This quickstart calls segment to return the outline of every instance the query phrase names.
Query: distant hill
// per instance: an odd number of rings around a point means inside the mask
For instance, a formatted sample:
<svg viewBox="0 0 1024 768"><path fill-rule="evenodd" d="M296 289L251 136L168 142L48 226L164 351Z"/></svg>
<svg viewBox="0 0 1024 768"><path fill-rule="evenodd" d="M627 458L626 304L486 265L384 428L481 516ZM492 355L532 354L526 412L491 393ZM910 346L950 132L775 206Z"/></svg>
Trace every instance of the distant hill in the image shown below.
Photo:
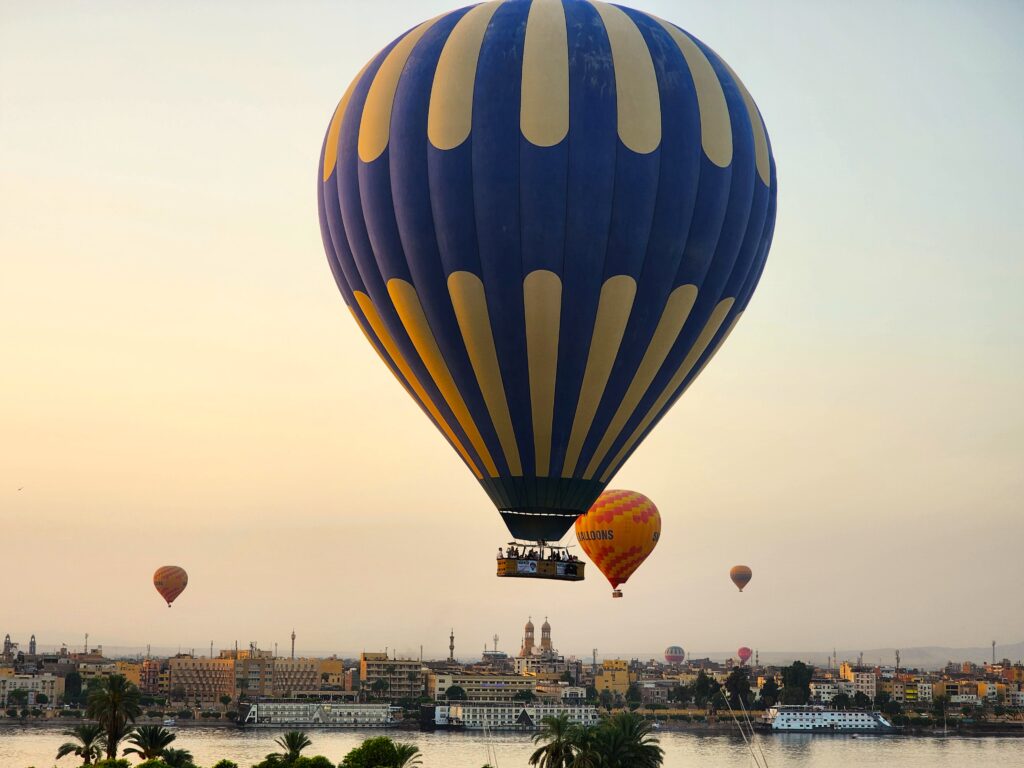
<svg viewBox="0 0 1024 768"><path fill-rule="evenodd" d="M992 646L956 648L937 646L900 648L901 667L932 669L943 667L950 661L958 663L969 661L979 664L991 661ZM801 660L819 666L827 666L831 651L778 651L757 649L760 663L777 665L788 664L795 660ZM839 661L855 661L862 652L865 664L891 666L895 663L895 648L873 648L869 649L837 649ZM1024 659L1024 641L1006 645L996 644L996 661L1008 658L1014 662ZM718 651L686 650L689 658L709 658L718 662L735 656L735 651ZM662 652L647 654L618 654L619 657L645 659L649 658L662 659ZM614 658L617 654L608 654L606 658Z"/></svg>

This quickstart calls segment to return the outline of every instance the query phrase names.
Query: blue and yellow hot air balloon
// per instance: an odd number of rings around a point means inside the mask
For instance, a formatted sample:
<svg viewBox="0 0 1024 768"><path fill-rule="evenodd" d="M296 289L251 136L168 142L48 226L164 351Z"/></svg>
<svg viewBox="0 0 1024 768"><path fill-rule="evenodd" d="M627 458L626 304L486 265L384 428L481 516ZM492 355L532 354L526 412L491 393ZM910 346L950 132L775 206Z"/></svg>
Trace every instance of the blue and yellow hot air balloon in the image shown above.
<svg viewBox="0 0 1024 768"><path fill-rule="evenodd" d="M716 353L746 308L765 264L775 220L776 179L770 144L759 111L735 72L706 45L673 24L645 13L593 0L497 0L442 14L407 31L367 63L347 88L328 125L318 179L321 230L331 269L349 310L376 352L477 477L517 539L558 541Z"/></svg>

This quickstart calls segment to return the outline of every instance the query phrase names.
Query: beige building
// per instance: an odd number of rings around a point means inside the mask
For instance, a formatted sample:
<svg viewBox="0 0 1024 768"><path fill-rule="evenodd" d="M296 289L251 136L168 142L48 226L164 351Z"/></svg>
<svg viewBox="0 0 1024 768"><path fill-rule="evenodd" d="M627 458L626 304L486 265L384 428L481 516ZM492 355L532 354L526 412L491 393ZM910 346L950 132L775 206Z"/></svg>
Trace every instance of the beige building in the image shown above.
<svg viewBox="0 0 1024 768"><path fill-rule="evenodd" d="M28 695L26 702L28 706L34 706L39 704L38 698L41 694L46 696L48 704L56 704L62 699L64 692L64 678L49 673L37 675L12 675L4 674L0 675L0 706L7 706L9 693L16 690L26 690Z"/></svg>
<svg viewBox="0 0 1024 768"><path fill-rule="evenodd" d="M385 653L363 652L360 658L360 682L363 690L370 692L375 682L380 681L386 682L386 687L381 693L381 697L395 701L403 699L418 698L423 695L425 687L425 672L422 662L416 660L391 658Z"/></svg>
<svg viewBox="0 0 1024 768"><path fill-rule="evenodd" d="M168 660L170 695L184 693L184 701L189 702L198 701L206 705L218 704L221 695L236 699L236 680L235 663L233 659L201 657L197 658L187 655L179 655Z"/></svg>
<svg viewBox="0 0 1024 768"><path fill-rule="evenodd" d="M452 686L461 687L466 693L468 701L482 701L509 702L514 701L517 695L528 694L535 697L537 693L537 678L521 675L509 675L498 673L432 673L428 676L427 695L435 700L444 700L446 691Z"/></svg>
<svg viewBox="0 0 1024 768"><path fill-rule="evenodd" d="M273 696L286 698L293 696L296 692L318 690L321 686L321 664L319 659L297 659L275 658L272 670L272 684Z"/></svg>
<svg viewBox="0 0 1024 768"><path fill-rule="evenodd" d="M142 662L122 661L115 661L116 673L125 677L127 681L141 688L141 684Z"/></svg>

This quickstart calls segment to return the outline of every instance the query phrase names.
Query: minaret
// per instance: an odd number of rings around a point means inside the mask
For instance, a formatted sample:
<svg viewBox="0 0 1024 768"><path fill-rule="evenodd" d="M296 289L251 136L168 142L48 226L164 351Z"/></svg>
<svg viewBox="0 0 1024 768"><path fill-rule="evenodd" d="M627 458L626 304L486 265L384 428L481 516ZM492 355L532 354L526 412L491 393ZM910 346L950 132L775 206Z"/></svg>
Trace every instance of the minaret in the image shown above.
<svg viewBox="0 0 1024 768"><path fill-rule="evenodd" d="M34 634L32 634L30 639L29 646L29 655L36 655L37 651L37 647L36 638ZM994 641L993 643L993 658L994 656Z"/></svg>
<svg viewBox="0 0 1024 768"><path fill-rule="evenodd" d="M4 639L3 648L3 654L6 656L11 653L11 649L12 643L9 634L6 634Z"/></svg>
<svg viewBox="0 0 1024 768"><path fill-rule="evenodd" d="M295 645L296 635L294 627L291 634L291 659L295 660Z"/></svg>
<svg viewBox="0 0 1024 768"><path fill-rule="evenodd" d="M455 643L454 632L453 627L450 632L449 655L449 662L454 662L454 653Z"/></svg>
<svg viewBox="0 0 1024 768"><path fill-rule="evenodd" d="M546 616L543 625L542 623L541 651L547 653L553 652L551 637L551 627Z"/></svg>
<svg viewBox="0 0 1024 768"><path fill-rule="evenodd" d="M995 649L996 645L996 641L992 639L991 643L992 647L992 665L994 666L996 662L996 654ZM34 649L34 635L31 647ZM31 651L34 653L34 650Z"/></svg>

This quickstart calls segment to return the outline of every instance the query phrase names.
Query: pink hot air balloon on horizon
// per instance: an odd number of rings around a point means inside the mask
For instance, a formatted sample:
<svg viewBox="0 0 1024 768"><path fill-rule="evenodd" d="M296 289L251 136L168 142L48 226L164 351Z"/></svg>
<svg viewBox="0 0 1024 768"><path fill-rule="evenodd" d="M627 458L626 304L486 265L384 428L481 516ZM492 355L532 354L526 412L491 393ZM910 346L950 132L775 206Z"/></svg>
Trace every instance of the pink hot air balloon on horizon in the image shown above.
<svg viewBox="0 0 1024 768"><path fill-rule="evenodd" d="M752 655L752 651L749 647L743 646L738 649L737 654L742 664L746 664Z"/></svg>

